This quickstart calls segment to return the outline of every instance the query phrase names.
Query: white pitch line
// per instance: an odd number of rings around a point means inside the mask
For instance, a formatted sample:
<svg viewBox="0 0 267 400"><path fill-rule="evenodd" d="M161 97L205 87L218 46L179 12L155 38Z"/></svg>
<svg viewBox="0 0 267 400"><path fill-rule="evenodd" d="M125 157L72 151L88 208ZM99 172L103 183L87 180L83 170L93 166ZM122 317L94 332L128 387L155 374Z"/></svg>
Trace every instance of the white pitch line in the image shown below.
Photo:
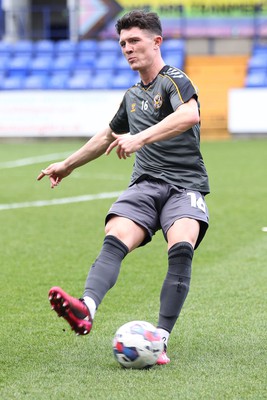
<svg viewBox="0 0 267 400"><path fill-rule="evenodd" d="M107 193L103 192L105 193L101 193L93 195L84 195L80 196L63 198L59 199L46 200L42 200L30 202L15 203L5 204L0 204L0 211L7 210L24 208L49 206L67 204L74 203L91 201L101 199L115 198L119 196L122 192L111 192Z"/></svg>
<svg viewBox="0 0 267 400"><path fill-rule="evenodd" d="M0 163L0 169L14 168L16 167L30 165L37 164L43 162L56 160L61 158L65 158L71 154L71 150L70 152L56 153L48 154L39 156L20 159L15 160L11 161L3 162Z"/></svg>
<svg viewBox="0 0 267 400"><path fill-rule="evenodd" d="M262 231L265 232L267 232L267 227L262 227Z"/></svg>

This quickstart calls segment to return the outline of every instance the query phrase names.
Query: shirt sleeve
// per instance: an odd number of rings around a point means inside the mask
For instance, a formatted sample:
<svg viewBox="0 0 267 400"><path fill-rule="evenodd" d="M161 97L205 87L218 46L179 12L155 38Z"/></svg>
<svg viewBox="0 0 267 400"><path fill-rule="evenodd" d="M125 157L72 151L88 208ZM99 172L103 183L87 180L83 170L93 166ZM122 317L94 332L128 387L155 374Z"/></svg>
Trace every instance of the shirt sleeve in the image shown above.
<svg viewBox="0 0 267 400"><path fill-rule="evenodd" d="M170 101L174 111L182 104L188 102L191 98L195 98L198 102L198 95L197 88L193 84L191 80L181 71L178 72L180 73L173 76L168 76L169 80L169 89L168 87Z"/></svg>
<svg viewBox="0 0 267 400"><path fill-rule="evenodd" d="M115 134L120 134L127 133L130 131L129 126L127 113L126 108L126 98L124 94L124 97L121 103L117 112L111 121L109 125L113 132L117 133Z"/></svg>

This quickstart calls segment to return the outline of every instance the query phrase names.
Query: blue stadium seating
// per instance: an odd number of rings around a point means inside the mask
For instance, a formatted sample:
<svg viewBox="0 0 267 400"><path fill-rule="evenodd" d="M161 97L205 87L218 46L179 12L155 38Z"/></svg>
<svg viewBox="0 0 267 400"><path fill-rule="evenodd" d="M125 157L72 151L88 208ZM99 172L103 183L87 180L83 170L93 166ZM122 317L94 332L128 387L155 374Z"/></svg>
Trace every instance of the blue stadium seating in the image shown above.
<svg viewBox="0 0 267 400"><path fill-rule="evenodd" d="M138 74L135 73L131 71L127 72L125 71L121 71L121 72L112 77L111 88L114 89L127 89L132 86L140 80L139 78L138 80Z"/></svg>
<svg viewBox="0 0 267 400"><path fill-rule="evenodd" d="M97 40L91 39L89 40L83 40L79 42L78 42L77 46L77 50L78 54L85 53L87 54L93 52L91 53L96 53L98 50L98 44Z"/></svg>
<svg viewBox="0 0 267 400"><path fill-rule="evenodd" d="M168 40L163 40L161 47L161 50L163 54L165 54L170 51L180 52L184 53L185 51L185 43L183 39L166 39Z"/></svg>
<svg viewBox="0 0 267 400"><path fill-rule="evenodd" d="M26 55L31 56L33 53L34 49L34 45L32 41L30 40L22 40L11 44L13 54L20 55Z"/></svg>
<svg viewBox="0 0 267 400"><path fill-rule="evenodd" d="M36 75L34 76L27 76L23 81L23 87L24 89L37 90L37 89L40 90L45 89L47 88L48 76Z"/></svg>
<svg viewBox="0 0 267 400"><path fill-rule="evenodd" d="M80 69L93 68L95 64L96 56L94 53L88 52L90 53L79 53L76 59L75 60L75 69Z"/></svg>
<svg viewBox="0 0 267 400"><path fill-rule="evenodd" d="M3 78L0 82L0 89L3 90L22 90L23 88L23 84L24 78L23 78L20 76L11 76L13 77L9 77Z"/></svg>
<svg viewBox="0 0 267 400"><path fill-rule="evenodd" d="M185 43L183 39L168 39L163 41L161 48L162 56L166 64L181 69L183 69L184 64L185 50Z"/></svg>
<svg viewBox="0 0 267 400"><path fill-rule="evenodd" d="M105 52L106 53L102 53L96 58L94 66L97 69L102 69L104 70L116 67L117 55L113 53Z"/></svg>
<svg viewBox="0 0 267 400"><path fill-rule="evenodd" d="M5 55L9 56L12 55L12 44L8 42L2 41L0 41L0 55Z"/></svg>
<svg viewBox="0 0 267 400"><path fill-rule="evenodd" d="M55 45L53 41L49 40L41 40L36 42L35 41L34 50L36 55L53 55L55 50Z"/></svg>
<svg viewBox="0 0 267 400"><path fill-rule="evenodd" d="M53 63L53 58L48 54L44 54L46 55L38 55L37 57L33 58L30 64L29 71L32 74L38 75L37 74L41 75L48 74L50 71L52 67Z"/></svg>
<svg viewBox="0 0 267 400"><path fill-rule="evenodd" d="M258 43L254 43L253 47L252 48L252 55L262 54L266 54L267 52L267 44Z"/></svg>
<svg viewBox="0 0 267 400"><path fill-rule="evenodd" d="M167 66L168 65L181 69L183 69L184 61L184 54L180 52L181 53L177 52L171 51L167 53L163 57L163 58Z"/></svg>
<svg viewBox="0 0 267 400"><path fill-rule="evenodd" d="M0 70L0 89L1 91L1 86L5 78L5 76Z"/></svg>
<svg viewBox="0 0 267 400"><path fill-rule="evenodd" d="M248 65L248 69L255 68L266 68L267 70L267 53L263 52L261 53L257 53L252 55L249 60Z"/></svg>
<svg viewBox="0 0 267 400"><path fill-rule="evenodd" d="M114 77L114 72L111 68L110 70L105 70L104 72L101 70L96 71L92 78L90 88L93 89L112 89L112 81Z"/></svg>
<svg viewBox="0 0 267 400"><path fill-rule="evenodd" d="M128 71L130 67L129 64L126 59L125 56L121 55L117 58L116 63L116 68L119 70L126 70Z"/></svg>
<svg viewBox="0 0 267 400"><path fill-rule="evenodd" d="M83 73L79 74L75 74L71 77L70 78L66 84L66 88L71 89L81 89L79 90L89 89L91 88L92 78L91 74L89 73Z"/></svg>
<svg viewBox="0 0 267 400"><path fill-rule="evenodd" d="M57 53L58 54L74 54L76 53L78 48L77 43L69 40L59 40L55 45L55 50Z"/></svg>
<svg viewBox="0 0 267 400"><path fill-rule="evenodd" d="M35 42L24 40L11 44L0 40L0 74L1 90L24 89L94 89L125 89L139 81L138 73L131 70L115 39L99 40L92 39L75 42L68 40L60 40L56 42L49 40L40 40ZM166 63L183 69L184 57L184 41L180 39L164 40L162 47L163 56Z"/></svg>
<svg viewBox="0 0 267 400"><path fill-rule="evenodd" d="M267 45L260 43L255 43L252 48L251 56L248 61L247 67L247 71L245 83L245 87L250 88L258 88L267 87Z"/></svg>
<svg viewBox="0 0 267 400"><path fill-rule="evenodd" d="M9 55L4 53L5 54L1 54L0 52L0 72L5 73L8 65L9 65L10 60L10 56Z"/></svg>
<svg viewBox="0 0 267 400"><path fill-rule="evenodd" d="M51 70L54 71L67 71L71 72L75 65L75 57L72 56L74 55L66 54L62 55L62 54L58 56L58 57L54 59L53 64Z"/></svg>
<svg viewBox="0 0 267 400"><path fill-rule="evenodd" d="M248 72L246 78L245 83L245 87L250 88L256 88L267 87L267 69L258 69L258 68L253 70L253 69Z"/></svg>
<svg viewBox="0 0 267 400"><path fill-rule="evenodd" d="M98 42L98 50L100 53L105 52L110 52L115 54L118 55L120 50L118 43L115 40L111 39L105 39L107 40L102 40Z"/></svg>
<svg viewBox="0 0 267 400"><path fill-rule="evenodd" d="M70 77L69 73L63 72L57 72L53 74L52 74L48 80L47 83L47 89L53 89L60 90L67 89L67 85Z"/></svg>
<svg viewBox="0 0 267 400"><path fill-rule="evenodd" d="M11 75L16 75L14 74L20 75L24 75L28 73L31 61L31 57L27 55L16 55L12 58L11 58L6 68L7 68L7 73Z"/></svg>

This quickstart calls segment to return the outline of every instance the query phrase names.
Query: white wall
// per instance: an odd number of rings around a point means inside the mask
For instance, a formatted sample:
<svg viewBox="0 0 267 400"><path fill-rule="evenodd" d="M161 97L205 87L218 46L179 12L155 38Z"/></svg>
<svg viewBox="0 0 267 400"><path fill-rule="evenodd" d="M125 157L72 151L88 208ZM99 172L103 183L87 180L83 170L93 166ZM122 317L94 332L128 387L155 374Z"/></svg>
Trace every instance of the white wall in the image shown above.
<svg viewBox="0 0 267 400"><path fill-rule="evenodd" d="M100 90L96 91L5 91L1 92L0 101L0 137L20 137L85 136L91 136L101 129L106 127L116 112L123 97L124 91L105 91Z"/></svg>
<svg viewBox="0 0 267 400"><path fill-rule="evenodd" d="M261 88L257 89L253 88L248 88L244 89L233 89L229 91L228 112L228 129L231 135L267 135L267 88Z"/></svg>

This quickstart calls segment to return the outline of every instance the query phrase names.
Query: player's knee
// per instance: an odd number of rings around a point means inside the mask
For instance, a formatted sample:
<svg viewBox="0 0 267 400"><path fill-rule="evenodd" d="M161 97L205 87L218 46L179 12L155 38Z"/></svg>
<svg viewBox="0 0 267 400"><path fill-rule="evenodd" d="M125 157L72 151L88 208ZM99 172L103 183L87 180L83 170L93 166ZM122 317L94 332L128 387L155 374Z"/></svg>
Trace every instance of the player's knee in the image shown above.
<svg viewBox="0 0 267 400"><path fill-rule="evenodd" d="M175 244L181 243L179 242L184 242L188 243L194 248L198 238L200 230L200 225L199 221L189 218L183 218L181 219L176 221L173 225L169 230L167 234L168 246L170 250Z"/></svg>
<svg viewBox="0 0 267 400"><path fill-rule="evenodd" d="M134 222L129 219L121 217L116 216L112 216L108 221L105 228L105 234L114 236L121 241L128 247L129 251L131 251L140 245L144 241L146 234L145 229L141 227Z"/></svg>

